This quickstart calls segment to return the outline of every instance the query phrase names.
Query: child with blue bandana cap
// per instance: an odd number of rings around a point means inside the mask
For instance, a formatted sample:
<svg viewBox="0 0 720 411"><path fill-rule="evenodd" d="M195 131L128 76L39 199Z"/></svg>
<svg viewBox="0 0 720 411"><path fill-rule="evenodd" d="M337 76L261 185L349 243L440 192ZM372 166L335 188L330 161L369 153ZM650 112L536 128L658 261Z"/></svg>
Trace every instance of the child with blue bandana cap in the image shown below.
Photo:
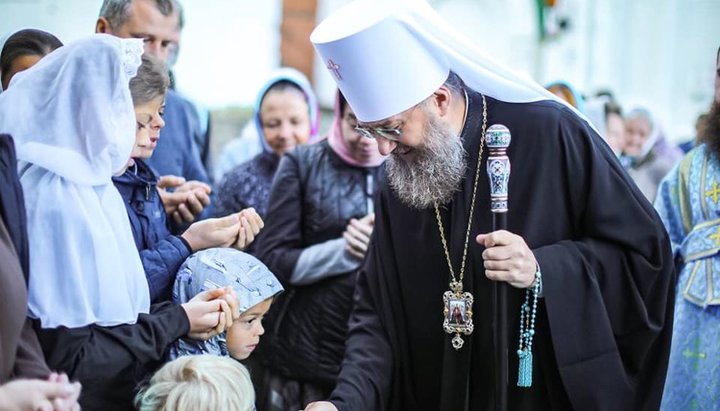
<svg viewBox="0 0 720 411"><path fill-rule="evenodd" d="M194 253L184 262L177 274L173 289L172 298L174 303L181 304L191 300L196 295L206 290L231 286L235 290L239 302L240 316L226 331L206 341L200 341L187 338L179 339L169 348L169 359L187 355L211 354L221 356L229 356L238 360L245 360L254 351L264 330L262 326L262 319L269 309L274 296L283 291L282 285L273 273L259 260L249 254L230 248L211 248Z"/></svg>

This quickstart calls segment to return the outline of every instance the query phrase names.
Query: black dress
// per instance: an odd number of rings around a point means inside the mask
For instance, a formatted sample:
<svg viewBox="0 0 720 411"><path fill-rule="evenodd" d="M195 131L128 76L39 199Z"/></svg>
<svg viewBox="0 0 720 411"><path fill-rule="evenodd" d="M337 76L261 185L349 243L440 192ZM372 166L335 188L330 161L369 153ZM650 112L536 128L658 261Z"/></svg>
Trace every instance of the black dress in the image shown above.
<svg viewBox="0 0 720 411"><path fill-rule="evenodd" d="M258 243L258 255L281 280L286 291L276 299L265 323L266 333L263 337L256 360L262 361L267 371L258 394L258 410L270 409L265 403L267 390L277 391L285 403L280 409L301 408L309 401L325 399L334 387L344 353L348 319L352 305L357 269L362 261L353 257L332 267L323 264L324 257L316 256L307 268L317 280L299 284L291 281L301 255L314 246L322 246L339 239L341 247L328 249L325 254L341 255L346 254L342 240L343 233L351 218L361 218L372 212L373 182L382 179L382 166L364 168L348 165L332 149L326 139L315 144L300 146L284 156L278 169L271 191L264 235Z"/></svg>
<svg viewBox="0 0 720 411"><path fill-rule="evenodd" d="M658 410L663 389L671 339L675 275L668 237L655 211L629 179L603 140L564 106L552 101L515 104L488 99L488 124L506 124L513 136L508 155L512 164L509 191L508 231L521 235L533 251L543 272L544 298L540 299L534 344L534 383L530 389L517 388L517 351L520 305L526 291L510 288L508 295L510 356L509 410ZM386 185L379 192L374 240L364 266L360 271L343 367L331 399L340 410L493 410L494 402L491 282L484 276L482 248L470 240L464 290L473 292L475 331L460 351L455 351L442 327L442 293L448 290L449 275L433 210L416 210L403 205ZM462 136L470 164L460 190L442 213L454 267L460 264L480 139L482 104L479 94L470 93L469 115ZM493 231L484 153L471 235Z"/></svg>

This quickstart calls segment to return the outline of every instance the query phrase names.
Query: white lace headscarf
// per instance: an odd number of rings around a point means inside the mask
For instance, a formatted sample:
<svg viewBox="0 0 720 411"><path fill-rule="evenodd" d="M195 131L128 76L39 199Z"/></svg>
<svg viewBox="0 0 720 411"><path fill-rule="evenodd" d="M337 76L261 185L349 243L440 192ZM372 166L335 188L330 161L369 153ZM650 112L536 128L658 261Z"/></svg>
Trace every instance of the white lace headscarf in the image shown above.
<svg viewBox="0 0 720 411"><path fill-rule="evenodd" d="M142 41L97 34L65 46L49 54L31 68L15 75L13 86L0 95L0 132L10 134L16 142L19 164L20 178L25 194L30 248L29 309L30 316L39 318L43 328L78 327L93 324L108 326L135 322L139 313L148 313L150 304L148 286L133 238L123 201L110 178L124 169L134 144L136 123L128 81L135 76L143 50Z"/></svg>

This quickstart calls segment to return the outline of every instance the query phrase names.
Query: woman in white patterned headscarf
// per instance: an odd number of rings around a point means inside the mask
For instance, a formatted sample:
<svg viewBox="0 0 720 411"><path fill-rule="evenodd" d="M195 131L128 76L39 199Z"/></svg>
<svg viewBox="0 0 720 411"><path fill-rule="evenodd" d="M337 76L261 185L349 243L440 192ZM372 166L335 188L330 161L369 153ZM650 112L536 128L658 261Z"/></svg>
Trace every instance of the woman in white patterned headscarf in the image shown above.
<svg viewBox="0 0 720 411"><path fill-rule="evenodd" d="M233 291L217 290L183 306L166 305L150 306L148 287L122 200L110 178L126 169L135 140L136 120L128 84L141 62L142 44L141 40L125 40L105 35L95 35L57 49L28 70L16 74L12 86L0 96L0 132L12 135L16 142L20 178L25 194L30 252L29 314L40 323L39 337L50 368L65 371L85 386L79 403L87 409L127 409L132 407L133 390L137 383L163 355L170 343L184 335L206 338L222 330L227 322L231 323L236 304Z"/></svg>

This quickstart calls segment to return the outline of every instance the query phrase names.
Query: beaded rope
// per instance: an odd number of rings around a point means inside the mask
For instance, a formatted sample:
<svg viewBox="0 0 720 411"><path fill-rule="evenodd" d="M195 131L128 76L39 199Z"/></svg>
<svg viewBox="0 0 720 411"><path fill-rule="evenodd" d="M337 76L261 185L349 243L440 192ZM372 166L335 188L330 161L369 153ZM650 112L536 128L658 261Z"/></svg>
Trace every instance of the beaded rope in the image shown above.
<svg viewBox="0 0 720 411"><path fill-rule="evenodd" d="M535 280L532 286L526 290L525 301L521 308L520 322L519 345L517 352L519 359L519 366L517 387L532 387L533 358L532 351L533 338L535 331L535 325L537 304L540 291L542 284L542 275L539 266L536 266ZM531 301L532 296L532 308L530 307Z"/></svg>

